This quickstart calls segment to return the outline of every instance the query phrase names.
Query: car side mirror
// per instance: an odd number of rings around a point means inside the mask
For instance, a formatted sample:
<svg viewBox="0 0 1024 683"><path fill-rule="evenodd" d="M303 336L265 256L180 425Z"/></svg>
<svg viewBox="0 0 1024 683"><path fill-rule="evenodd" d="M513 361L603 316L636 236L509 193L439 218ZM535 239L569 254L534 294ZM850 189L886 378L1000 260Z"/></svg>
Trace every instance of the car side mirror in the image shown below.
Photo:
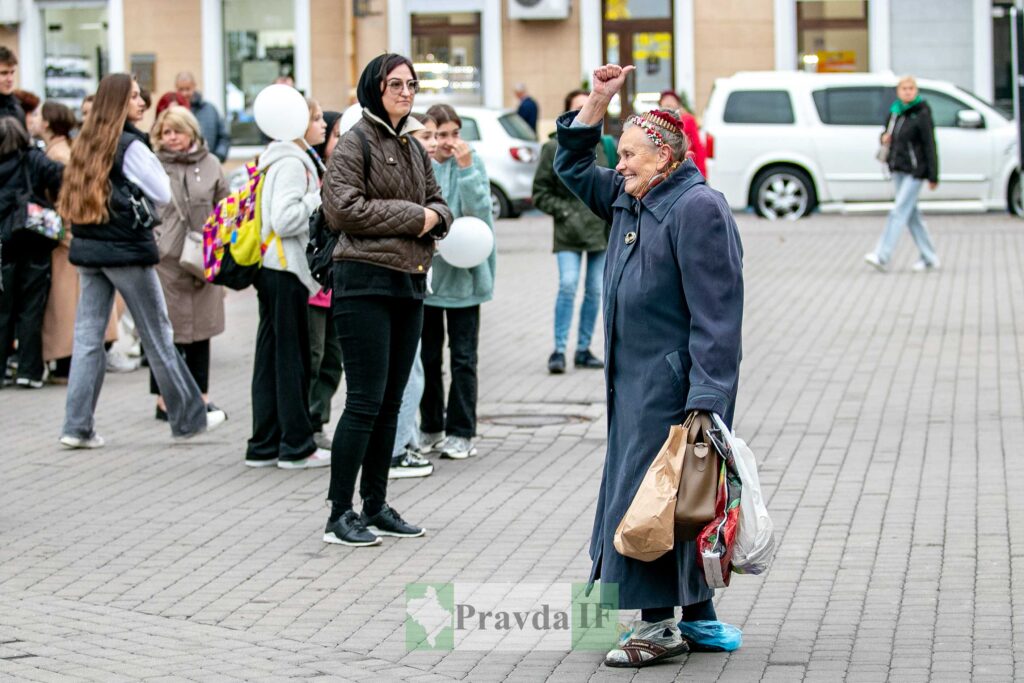
<svg viewBox="0 0 1024 683"><path fill-rule="evenodd" d="M957 111L956 121L959 128L971 128L975 129L984 127L984 120L981 114L975 110L967 109Z"/></svg>

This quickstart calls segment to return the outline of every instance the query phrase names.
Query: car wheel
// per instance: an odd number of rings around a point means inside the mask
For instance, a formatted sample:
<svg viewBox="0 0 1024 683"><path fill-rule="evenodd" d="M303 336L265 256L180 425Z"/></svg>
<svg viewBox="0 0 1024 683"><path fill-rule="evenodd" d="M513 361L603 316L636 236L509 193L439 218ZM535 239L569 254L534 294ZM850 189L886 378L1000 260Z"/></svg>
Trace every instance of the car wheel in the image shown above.
<svg viewBox="0 0 1024 683"><path fill-rule="evenodd" d="M511 217L512 212L510 203L502 190L491 183L490 190L492 214L494 220Z"/></svg>
<svg viewBox="0 0 1024 683"><path fill-rule="evenodd" d="M1021 194L1021 187L1020 176L1015 173L1010 183L1007 200L1008 210L1014 215L1020 217L1024 217L1024 199Z"/></svg>
<svg viewBox="0 0 1024 683"><path fill-rule="evenodd" d="M757 175L751 189L751 197L753 206L758 215L773 220L781 219L796 220L809 214L814 208L816 200L813 184L809 176L802 170L791 167L777 167L766 169Z"/></svg>

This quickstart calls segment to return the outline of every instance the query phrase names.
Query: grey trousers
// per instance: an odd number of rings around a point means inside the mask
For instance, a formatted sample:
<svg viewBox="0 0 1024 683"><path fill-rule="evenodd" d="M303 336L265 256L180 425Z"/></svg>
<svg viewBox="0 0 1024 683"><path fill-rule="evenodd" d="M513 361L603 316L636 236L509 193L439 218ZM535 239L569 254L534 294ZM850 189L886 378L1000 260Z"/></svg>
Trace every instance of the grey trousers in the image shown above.
<svg viewBox="0 0 1024 683"><path fill-rule="evenodd" d="M119 267L79 267L80 295L75 323L72 360L68 386L63 434L88 439L94 434L94 415L106 369L104 334L113 306L115 290L122 295L140 334L153 375L166 404L172 436L187 436L206 430L206 409L199 389L173 343L173 331L167 312L164 296L154 266L123 266Z"/></svg>

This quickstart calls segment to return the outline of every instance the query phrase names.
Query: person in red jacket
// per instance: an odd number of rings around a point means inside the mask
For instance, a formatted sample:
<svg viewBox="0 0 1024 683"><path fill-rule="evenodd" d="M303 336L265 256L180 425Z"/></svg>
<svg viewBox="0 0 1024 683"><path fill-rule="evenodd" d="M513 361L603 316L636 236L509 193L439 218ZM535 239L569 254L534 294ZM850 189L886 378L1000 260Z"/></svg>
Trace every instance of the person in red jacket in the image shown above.
<svg viewBox="0 0 1024 683"><path fill-rule="evenodd" d="M659 109L677 112L679 117L682 121L684 130L689 142L689 151L693 153L693 160L698 169L704 177L708 177L706 165L707 153L696 119L675 92L671 90L665 90L660 94L659 103Z"/></svg>

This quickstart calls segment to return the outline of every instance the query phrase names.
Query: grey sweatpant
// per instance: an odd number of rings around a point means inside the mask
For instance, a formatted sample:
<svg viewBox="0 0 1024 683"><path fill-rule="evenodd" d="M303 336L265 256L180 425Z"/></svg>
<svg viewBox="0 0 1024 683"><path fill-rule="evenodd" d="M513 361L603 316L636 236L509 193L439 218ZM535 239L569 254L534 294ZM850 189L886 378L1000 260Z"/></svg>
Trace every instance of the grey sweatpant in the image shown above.
<svg viewBox="0 0 1024 683"><path fill-rule="evenodd" d="M115 290L122 295L140 334L153 375L166 404L172 435L184 437L206 429L206 408L200 392L185 363L173 345L173 331L167 312L165 301L155 268L147 266L122 266L118 267L79 267L80 295L75 322L72 361L68 386L63 434L89 439L94 433L94 415L106 369L104 334L113 306Z"/></svg>

